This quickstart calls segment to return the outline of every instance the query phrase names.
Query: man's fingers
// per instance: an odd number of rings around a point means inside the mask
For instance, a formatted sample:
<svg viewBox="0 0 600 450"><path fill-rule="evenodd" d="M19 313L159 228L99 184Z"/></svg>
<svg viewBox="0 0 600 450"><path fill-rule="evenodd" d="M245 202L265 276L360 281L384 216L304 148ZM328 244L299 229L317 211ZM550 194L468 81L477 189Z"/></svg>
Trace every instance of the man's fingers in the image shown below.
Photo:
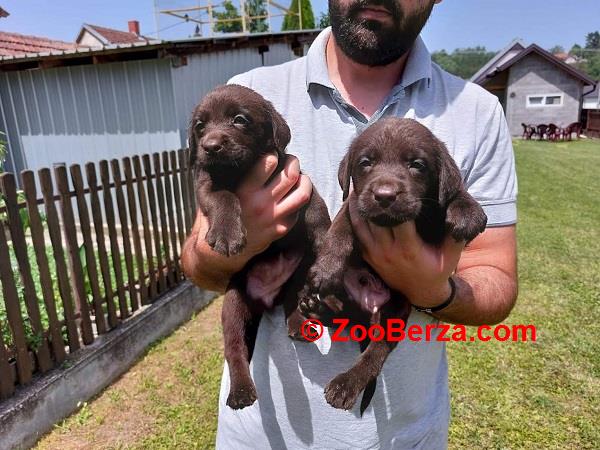
<svg viewBox="0 0 600 450"><path fill-rule="evenodd" d="M266 189L270 190L273 198L277 202L287 195L290 190L297 184L300 177L300 165L298 159L290 154L287 158L285 165L282 171L274 177L272 181L266 186Z"/></svg>
<svg viewBox="0 0 600 450"><path fill-rule="evenodd" d="M274 154L268 154L262 156L254 165L248 174L244 178L238 189L238 192L242 191L243 192L256 191L262 189L277 167L278 163L278 157Z"/></svg>
<svg viewBox="0 0 600 450"><path fill-rule="evenodd" d="M388 227L381 227L369 222L367 222L370 232L373 238L378 244L382 248L390 248L394 243L394 238L393 229Z"/></svg>
<svg viewBox="0 0 600 450"><path fill-rule="evenodd" d="M301 175L296 187L285 197L280 202L275 205L274 214L274 218L286 217L296 212L310 200L312 189L312 184L308 176L304 175Z"/></svg>
<svg viewBox="0 0 600 450"><path fill-rule="evenodd" d="M275 225L275 229L276 239L282 237L288 233L294 226L299 218L299 214L295 213L287 217Z"/></svg>
<svg viewBox="0 0 600 450"><path fill-rule="evenodd" d="M441 249L442 259L441 263L442 267L450 267L455 270L457 266L466 243L465 241L457 241L450 236L446 236Z"/></svg>

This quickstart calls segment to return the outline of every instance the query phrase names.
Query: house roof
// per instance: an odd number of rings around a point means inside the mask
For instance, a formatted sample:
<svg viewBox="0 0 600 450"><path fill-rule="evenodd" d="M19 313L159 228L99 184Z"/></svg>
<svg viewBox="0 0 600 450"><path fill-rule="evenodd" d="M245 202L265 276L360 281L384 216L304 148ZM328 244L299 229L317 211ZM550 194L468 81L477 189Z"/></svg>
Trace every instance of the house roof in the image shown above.
<svg viewBox="0 0 600 450"><path fill-rule="evenodd" d="M196 53L206 53L237 48L258 47L275 43L289 43L293 46L311 43L321 30L296 30L272 33L241 33L210 37L198 37L166 41L158 40L152 40L129 43L102 45L97 47L74 46L66 50L47 50L36 53L15 55L0 55L0 64L1 70L8 71L47 67L54 67L66 64L92 64L140 58L163 58L168 55L185 57L185 55Z"/></svg>
<svg viewBox="0 0 600 450"><path fill-rule="evenodd" d="M535 44L530 45L513 54L503 51L494 57L491 64L486 64L478 73L473 76L472 81L478 84L482 84L488 79L508 69L515 64L531 54L535 54L541 57L562 69L573 77L578 79L586 85L596 85L596 81L587 75L562 61L554 55Z"/></svg>
<svg viewBox="0 0 600 450"><path fill-rule="evenodd" d="M103 45L118 44L131 44L141 42L148 42L149 39L131 32L118 30L89 24L83 24L82 28L76 40L78 42L85 31L87 31L99 40Z"/></svg>
<svg viewBox="0 0 600 450"><path fill-rule="evenodd" d="M43 52L58 51L73 50L77 48L76 44L35 36L22 35L22 34L0 31L0 57L9 56L18 56L38 53Z"/></svg>
<svg viewBox="0 0 600 450"><path fill-rule="evenodd" d="M477 72L472 76L471 81L480 84L480 81L484 80L487 74L496 67L519 53L525 49L525 43L519 38L513 40L510 44L500 51L491 59Z"/></svg>

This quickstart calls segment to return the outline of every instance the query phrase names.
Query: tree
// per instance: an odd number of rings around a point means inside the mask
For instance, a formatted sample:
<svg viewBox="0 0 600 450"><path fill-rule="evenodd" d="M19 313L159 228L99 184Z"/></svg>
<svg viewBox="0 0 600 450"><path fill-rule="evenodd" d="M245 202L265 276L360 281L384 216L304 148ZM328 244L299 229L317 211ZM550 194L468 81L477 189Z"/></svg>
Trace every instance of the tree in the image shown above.
<svg viewBox="0 0 600 450"><path fill-rule="evenodd" d="M213 17L218 20L228 20L230 21L222 22L218 22L214 24L214 31L226 33L238 32L242 31L242 20L230 20L228 19L241 19L238 9L234 6L231 0L225 0L223 4L224 12L215 12L213 9Z"/></svg>
<svg viewBox="0 0 600 450"><path fill-rule="evenodd" d="M267 11L264 0L246 0L245 7L246 15L247 17L256 16L267 16ZM264 32L268 31L268 26L266 18L260 18L252 19L248 18L248 29L251 33L255 33Z"/></svg>
<svg viewBox="0 0 600 450"><path fill-rule="evenodd" d="M478 46L472 48L456 49L450 55L444 50L432 53L432 59L445 70L464 79L469 79L487 62L495 55L495 52L488 52L485 47Z"/></svg>
<svg viewBox="0 0 600 450"><path fill-rule="evenodd" d="M574 44L571 49L569 53L569 54L580 57L582 56L582 47L578 44Z"/></svg>
<svg viewBox="0 0 600 450"><path fill-rule="evenodd" d="M319 18L319 22L318 27L319 29L323 29L328 27L331 25L329 13L321 13L320 17Z"/></svg>
<svg viewBox="0 0 600 450"><path fill-rule="evenodd" d="M586 43L585 48L588 49L600 49L600 34L599 30L594 32L588 33L586 37Z"/></svg>
<svg viewBox="0 0 600 450"><path fill-rule="evenodd" d="M301 2L302 29L315 29L315 20L310 0L292 0L289 10L290 11L284 18L282 26L282 31L292 30L296 30L300 29L300 22L298 14L298 10L299 2Z"/></svg>
<svg viewBox="0 0 600 450"><path fill-rule="evenodd" d="M583 63L583 68L590 77L595 80L600 80L600 54L595 54L595 55L588 57L584 64Z"/></svg>
<svg viewBox="0 0 600 450"><path fill-rule="evenodd" d="M557 45L553 47L549 50L550 53L555 54L561 53L565 53L565 51L564 47L560 46L561 45Z"/></svg>

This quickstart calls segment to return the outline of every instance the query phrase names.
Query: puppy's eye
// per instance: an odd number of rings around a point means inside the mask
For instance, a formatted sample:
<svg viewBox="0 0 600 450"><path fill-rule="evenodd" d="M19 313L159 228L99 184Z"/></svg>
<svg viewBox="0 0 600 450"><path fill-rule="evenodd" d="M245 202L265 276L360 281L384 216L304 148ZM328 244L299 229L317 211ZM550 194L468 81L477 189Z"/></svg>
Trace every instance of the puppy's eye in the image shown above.
<svg viewBox="0 0 600 450"><path fill-rule="evenodd" d="M234 125L247 125L249 122L249 120L244 116L245 115L239 114L235 116L233 120Z"/></svg>
<svg viewBox="0 0 600 450"><path fill-rule="evenodd" d="M367 168L372 166L372 161L367 157L362 157L359 161L359 165L364 168Z"/></svg>
<svg viewBox="0 0 600 450"><path fill-rule="evenodd" d="M197 120L194 125L194 131L199 133L200 132L202 131L204 127L204 123L200 120Z"/></svg>
<svg viewBox="0 0 600 450"><path fill-rule="evenodd" d="M416 159L409 162L409 169L413 169L417 171L421 172L427 169L427 166L425 161L421 159Z"/></svg>

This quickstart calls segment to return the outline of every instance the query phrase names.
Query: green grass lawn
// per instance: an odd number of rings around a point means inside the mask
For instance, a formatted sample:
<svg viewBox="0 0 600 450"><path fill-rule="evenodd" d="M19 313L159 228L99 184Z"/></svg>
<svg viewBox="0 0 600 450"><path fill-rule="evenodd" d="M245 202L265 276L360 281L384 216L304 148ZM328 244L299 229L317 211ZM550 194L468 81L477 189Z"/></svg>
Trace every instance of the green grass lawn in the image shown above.
<svg viewBox="0 0 600 450"><path fill-rule="evenodd" d="M520 293L518 303L507 324L534 324L537 328L537 342L448 343L452 403L451 448L496 449L598 448L600 441L600 270L600 140L568 143L515 142L519 180L519 251ZM94 448L210 448L214 441L218 389L222 366L219 319L220 300L212 305L168 338L154 346L141 361L116 383L60 425L39 444L40 449Z"/></svg>

